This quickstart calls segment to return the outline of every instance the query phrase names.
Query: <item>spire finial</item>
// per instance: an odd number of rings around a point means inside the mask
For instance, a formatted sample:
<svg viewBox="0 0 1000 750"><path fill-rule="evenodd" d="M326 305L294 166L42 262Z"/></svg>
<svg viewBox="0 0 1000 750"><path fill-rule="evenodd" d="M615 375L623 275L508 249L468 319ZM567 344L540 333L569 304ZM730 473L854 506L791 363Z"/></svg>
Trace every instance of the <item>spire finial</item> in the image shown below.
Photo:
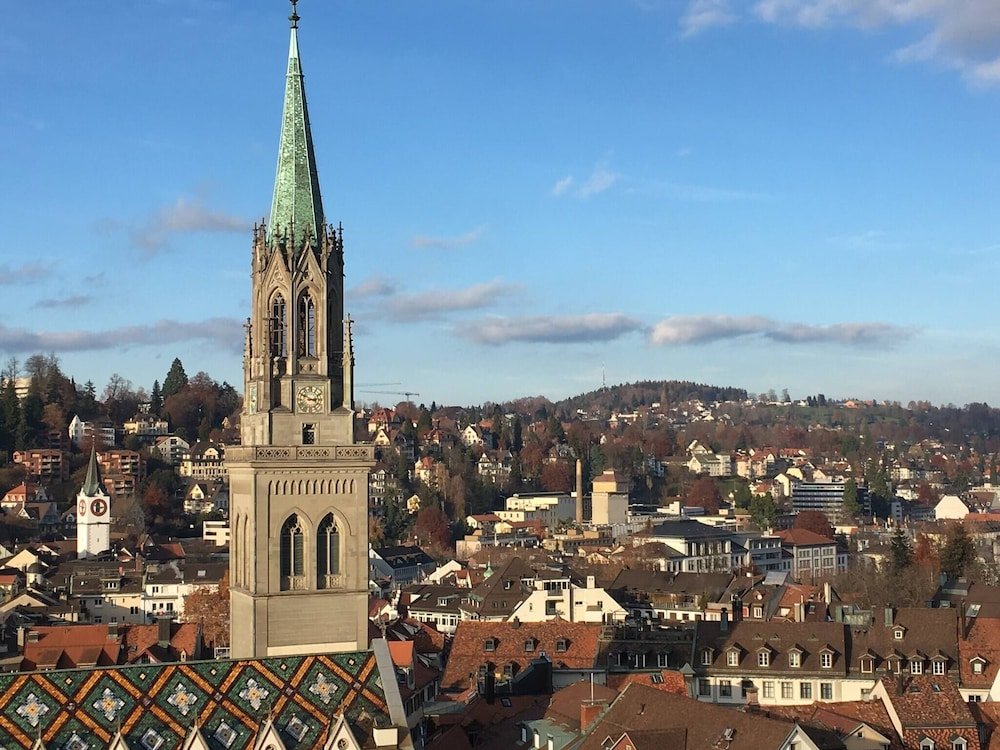
<svg viewBox="0 0 1000 750"><path fill-rule="evenodd" d="M300 19L296 8L298 0L291 0L291 14L289 17L290 24L292 29L298 29L298 22Z"/></svg>

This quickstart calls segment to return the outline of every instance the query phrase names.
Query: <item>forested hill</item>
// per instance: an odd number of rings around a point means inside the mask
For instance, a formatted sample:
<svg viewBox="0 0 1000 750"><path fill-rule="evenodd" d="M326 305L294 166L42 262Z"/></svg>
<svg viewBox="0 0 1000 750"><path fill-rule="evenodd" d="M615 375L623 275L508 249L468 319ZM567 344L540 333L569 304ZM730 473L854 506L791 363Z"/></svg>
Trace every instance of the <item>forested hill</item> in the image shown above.
<svg viewBox="0 0 1000 750"><path fill-rule="evenodd" d="M602 388L555 402L557 413L574 414L577 410L607 412L618 410L627 410L659 403L663 409L677 403L698 400L708 403L719 401L744 401L748 396L746 389L702 384L686 381L640 381Z"/></svg>

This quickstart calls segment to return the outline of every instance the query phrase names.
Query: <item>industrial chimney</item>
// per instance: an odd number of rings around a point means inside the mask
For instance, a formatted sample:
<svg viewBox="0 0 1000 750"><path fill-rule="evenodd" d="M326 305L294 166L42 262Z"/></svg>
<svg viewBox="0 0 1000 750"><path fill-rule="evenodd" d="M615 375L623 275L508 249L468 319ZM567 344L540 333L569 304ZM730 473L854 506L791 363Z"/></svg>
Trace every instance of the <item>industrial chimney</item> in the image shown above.
<svg viewBox="0 0 1000 750"><path fill-rule="evenodd" d="M576 462L576 492L575 521L578 526L582 526L584 522L583 487L583 468L582 461L579 457Z"/></svg>

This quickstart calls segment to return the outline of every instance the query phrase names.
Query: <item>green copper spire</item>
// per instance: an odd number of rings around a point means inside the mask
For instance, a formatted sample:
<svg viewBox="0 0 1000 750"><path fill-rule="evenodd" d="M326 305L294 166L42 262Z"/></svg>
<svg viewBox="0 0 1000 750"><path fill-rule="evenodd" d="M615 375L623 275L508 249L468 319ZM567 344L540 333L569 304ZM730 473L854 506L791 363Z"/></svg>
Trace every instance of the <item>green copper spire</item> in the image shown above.
<svg viewBox="0 0 1000 750"><path fill-rule="evenodd" d="M96 446L93 446L91 455L85 480L81 492L88 497L93 497L97 495L104 495L106 492L101 478L99 465L96 454Z"/></svg>
<svg viewBox="0 0 1000 750"><path fill-rule="evenodd" d="M296 241L308 234L316 239L321 235L324 218L300 61L297 42L298 15L296 11L297 0L292 0L290 47L277 167L268 232L270 238L293 233Z"/></svg>

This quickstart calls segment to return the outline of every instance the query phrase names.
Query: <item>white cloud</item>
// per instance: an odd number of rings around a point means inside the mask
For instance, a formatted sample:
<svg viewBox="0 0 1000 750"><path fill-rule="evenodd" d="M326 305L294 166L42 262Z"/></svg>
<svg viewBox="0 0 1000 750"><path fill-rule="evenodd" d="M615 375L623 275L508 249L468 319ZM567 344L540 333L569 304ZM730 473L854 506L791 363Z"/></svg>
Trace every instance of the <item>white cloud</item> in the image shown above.
<svg viewBox="0 0 1000 750"><path fill-rule="evenodd" d="M0 263L0 286L9 285L18 285L42 280L52 273L51 265L35 262L31 262L13 266L8 263Z"/></svg>
<svg viewBox="0 0 1000 750"><path fill-rule="evenodd" d="M401 322L413 322L444 317L449 313L481 309L490 307L517 290L516 286L497 280L476 284L463 289L453 290L436 290L415 294L405 294L396 296L387 303L386 311L391 319Z"/></svg>
<svg viewBox="0 0 1000 750"><path fill-rule="evenodd" d="M732 24L737 17L731 6L730 0L692 0L681 18L680 23L683 36L688 37L693 36L707 29Z"/></svg>
<svg viewBox="0 0 1000 750"><path fill-rule="evenodd" d="M602 163L596 166L591 174L580 186L576 192L580 197L585 198L604 192L614 186L620 180L621 175L609 169L606 164Z"/></svg>
<svg viewBox="0 0 1000 750"><path fill-rule="evenodd" d="M242 320L217 317L195 322L182 322L171 320L161 320L151 324L127 326L99 331L78 330L74 331L33 331L21 328L13 328L0 324L0 350L16 353L26 353L42 351L66 352L126 349L132 346L155 346L186 341L202 341L229 351L238 352L242 350L243 341Z"/></svg>
<svg viewBox="0 0 1000 750"><path fill-rule="evenodd" d="M932 61L960 71L971 81L984 84L1000 82L1000 3L990 0L761 0L756 7L762 19L772 22L817 27L837 24L868 28L890 25L914 26L923 35L916 41L897 51L895 58L901 62ZM923 30L929 25L932 30L924 35Z"/></svg>
<svg viewBox="0 0 1000 750"><path fill-rule="evenodd" d="M567 176L557 181L552 188L551 191L553 195L558 196L562 195L567 192L574 182L572 175L567 175Z"/></svg>
<svg viewBox="0 0 1000 750"><path fill-rule="evenodd" d="M200 199L191 199L181 195L172 205L166 206L156 211L131 233L131 239L134 245L143 250L146 255L153 255L163 250L172 234L199 232L248 232L253 224L245 219L209 209Z"/></svg>
<svg viewBox="0 0 1000 750"><path fill-rule="evenodd" d="M822 326L796 322L788 323L776 321L763 316L735 316L708 314L685 316L671 316L660 321L651 329L649 337L651 343L657 345L705 344L715 341L757 336L783 343L795 344L806 343L835 343L852 346L890 345L915 335L914 329L881 322L841 323Z"/></svg>
<svg viewBox="0 0 1000 750"><path fill-rule="evenodd" d="M525 317L500 317L468 322L458 327L459 334L477 342L487 344L503 344L511 342L559 343L601 342L613 340L644 327L639 320L620 313L593 313L577 315Z"/></svg>
<svg viewBox="0 0 1000 750"><path fill-rule="evenodd" d="M477 241L485 232L487 227L483 225L463 234L451 237L437 237L422 235L418 235L412 238L411 242L414 247L443 250L452 250L467 246Z"/></svg>
<svg viewBox="0 0 1000 750"><path fill-rule="evenodd" d="M736 338L765 331L773 324L768 319L758 316L695 315L693 316L671 316L657 323L650 332L650 343L662 345L707 343L716 340Z"/></svg>
<svg viewBox="0 0 1000 750"><path fill-rule="evenodd" d="M712 27L734 22L742 15L748 15L766 23L814 29L841 26L863 29L897 26L913 34L913 40L895 52L893 58L900 62L928 62L959 71L970 82L977 85L1000 85L1000 3L995 0L757 0L738 3L731 0L690 0L680 20L682 34L689 36Z"/></svg>
<svg viewBox="0 0 1000 750"><path fill-rule="evenodd" d="M389 279L379 276L374 276L365 280L352 288L348 289L347 294L351 297L356 300L375 297L381 297L390 296L396 293L397 289L397 285Z"/></svg>

